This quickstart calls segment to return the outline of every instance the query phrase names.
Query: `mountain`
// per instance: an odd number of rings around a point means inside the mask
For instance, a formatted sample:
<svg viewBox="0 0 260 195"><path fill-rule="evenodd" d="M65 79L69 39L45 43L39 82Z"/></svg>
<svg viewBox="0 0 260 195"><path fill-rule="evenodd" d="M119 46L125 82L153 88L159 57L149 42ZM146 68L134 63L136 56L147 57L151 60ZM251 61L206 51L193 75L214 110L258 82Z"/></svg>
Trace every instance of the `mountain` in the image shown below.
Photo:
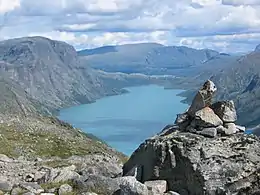
<svg viewBox="0 0 260 195"><path fill-rule="evenodd" d="M139 73L142 73L150 75L167 74L171 74L175 75L182 72L184 69L196 67L201 65L214 57L219 56L223 56L218 52L213 50L205 49L199 50L186 47L182 46L165 46L160 44L152 43L142 43L140 44L132 44L113 46L109 46L92 49L78 51L78 55L83 59L86 60L91 67L109 72Z"/></svg>
<svg viewBox="0 0 260 195"><path fill-rule="evenodd" d="M126 91L120 88L131 85L126 79L131 79L131 82L137 79L136 83L148 83L152 81L145 75L137 77L133 75L121 74L119 75L106 73L102 73L93 69L79 59L76 50L70 45L64 42L56 41L41 37L25 37L23 38L12 39L0 42L0 76L6 78L4 82L9 82L10 86L6 89L6 84L4 85L7 96L14 95L23 102L24 107L28 109L35 104L38 104L34 110L41 110L41 113L50 114L61 108L73 105L85 103L89 103L103 96L119 94ZM116 88L114 83L121 86ZM122 84L120 85L120 80L122 80ZM7 105L13 105L11 103Z"/></svg>

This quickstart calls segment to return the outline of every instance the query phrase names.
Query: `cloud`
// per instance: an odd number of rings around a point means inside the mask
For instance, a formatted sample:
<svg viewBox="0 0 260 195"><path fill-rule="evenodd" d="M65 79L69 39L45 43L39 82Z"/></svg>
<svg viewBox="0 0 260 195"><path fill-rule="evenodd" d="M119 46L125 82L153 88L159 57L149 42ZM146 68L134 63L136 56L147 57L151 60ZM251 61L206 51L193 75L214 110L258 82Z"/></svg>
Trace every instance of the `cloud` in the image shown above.
<svg viewBox="0 0 260 195"><path fill-rule="evenodd" d="M258 44L258 40L252 36L260 34L260 0L181 0L177 1L167 0L75 0L0 0L0 25L2 25L0 32L1 39L25 36L39 35L68 42L78 48L84 48L95 47L105 45L144 42L157 42L169 45L184 45L192 47L201 48L207 47L223 51L230 51L234 52L236 48L247 51L253 48ZM248 36L251 41L247 42L244 36ZM221 39L225 36L226 40Z"/></svg>
<svg viewBox="0 0 260 195"><path fill-rule="evenodd" d="M4 14L15 9L16 8L20 6L20 1L18 0L0 0L0 14Z"/></svg>

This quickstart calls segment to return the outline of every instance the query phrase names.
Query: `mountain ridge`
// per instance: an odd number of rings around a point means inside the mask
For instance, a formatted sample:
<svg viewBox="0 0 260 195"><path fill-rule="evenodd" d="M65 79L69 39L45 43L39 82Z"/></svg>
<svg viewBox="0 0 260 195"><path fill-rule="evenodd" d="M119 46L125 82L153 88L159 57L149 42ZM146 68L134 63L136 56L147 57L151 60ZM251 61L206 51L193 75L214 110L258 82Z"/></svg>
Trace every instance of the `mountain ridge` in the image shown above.
<svg viewBox="0 0 260 195"><path fill-rule="evenodd" d="M218 52L213 50L207 49L197 49L191 48L184 46L165 46L160 44L150 43L144 43L142 44L135 44L112 46L108 46L78 51L80 58L87 61L92 68L99 69L109 72L139 73L143 73L148 75L159 74L175 74L179 72L185 68L194 67L201 65L206 61L217 55L222 55ZM104 52L105 48L110 48L110 52Z"/></svg>

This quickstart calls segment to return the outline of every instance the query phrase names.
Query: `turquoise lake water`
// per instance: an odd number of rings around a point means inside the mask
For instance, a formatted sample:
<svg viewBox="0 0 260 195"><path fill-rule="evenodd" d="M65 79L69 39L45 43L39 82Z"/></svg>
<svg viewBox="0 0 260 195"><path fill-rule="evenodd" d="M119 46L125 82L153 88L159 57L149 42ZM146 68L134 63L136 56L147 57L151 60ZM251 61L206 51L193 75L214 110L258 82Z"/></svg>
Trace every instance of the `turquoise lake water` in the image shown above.
<svg viewBox="0 0 260 195"><path fill-rule="evenodd" d="M161 131L167 124L173 123L176 117L176 114L184 112L189 106L180 102L184 98L177 96L182 90L166 90L162 87L154 85L150 85L148 86L143 86L127 88L126 89L131 92L122 95L106 97L98 100L95 103L82 105L60 110L59 118L70 123L75 127L80 128L86 132L91 133L105 141L111 146L124 153L129 155L146 139Z"/></svg>

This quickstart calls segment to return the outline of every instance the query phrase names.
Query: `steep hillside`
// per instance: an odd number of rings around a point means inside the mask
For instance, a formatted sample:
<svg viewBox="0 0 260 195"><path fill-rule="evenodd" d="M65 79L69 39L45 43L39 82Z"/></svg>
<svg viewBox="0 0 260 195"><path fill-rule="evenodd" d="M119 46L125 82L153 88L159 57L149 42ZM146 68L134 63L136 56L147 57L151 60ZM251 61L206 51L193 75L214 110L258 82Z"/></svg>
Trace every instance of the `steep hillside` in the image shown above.
<svg viewBox="0 0 260 195"><path fill-rule="evenodd" d="M202 65L205 62L220 54L216 51L207 49L199 50L186 47L182 46L181 47L173 46L164 46L159 44L151 43L143 43L141 44L133 44L114 46L108 46L94 49L90 50L83 50L78 52L79 56L87 61L89 65L95 68L110 72L138 73L150 74L173 74L180 73L185 68L190 68Z"/></svg>
<svg viewBox="0 0 260 195"><path fill-rule="evenodd" d="M101 83L97 76L87 67L82 67L77 57L77 53L73 47L65 43L52 40L40 37L32 37L30 38L26 38L14 39L0 42L0 60L2 61L0 70L0 74L11 79L14 82L18 83L23 90L34 99L46 106L50 108L55 109L72 104L92 101L107 92L106 89L102 88Z"/></svg>

